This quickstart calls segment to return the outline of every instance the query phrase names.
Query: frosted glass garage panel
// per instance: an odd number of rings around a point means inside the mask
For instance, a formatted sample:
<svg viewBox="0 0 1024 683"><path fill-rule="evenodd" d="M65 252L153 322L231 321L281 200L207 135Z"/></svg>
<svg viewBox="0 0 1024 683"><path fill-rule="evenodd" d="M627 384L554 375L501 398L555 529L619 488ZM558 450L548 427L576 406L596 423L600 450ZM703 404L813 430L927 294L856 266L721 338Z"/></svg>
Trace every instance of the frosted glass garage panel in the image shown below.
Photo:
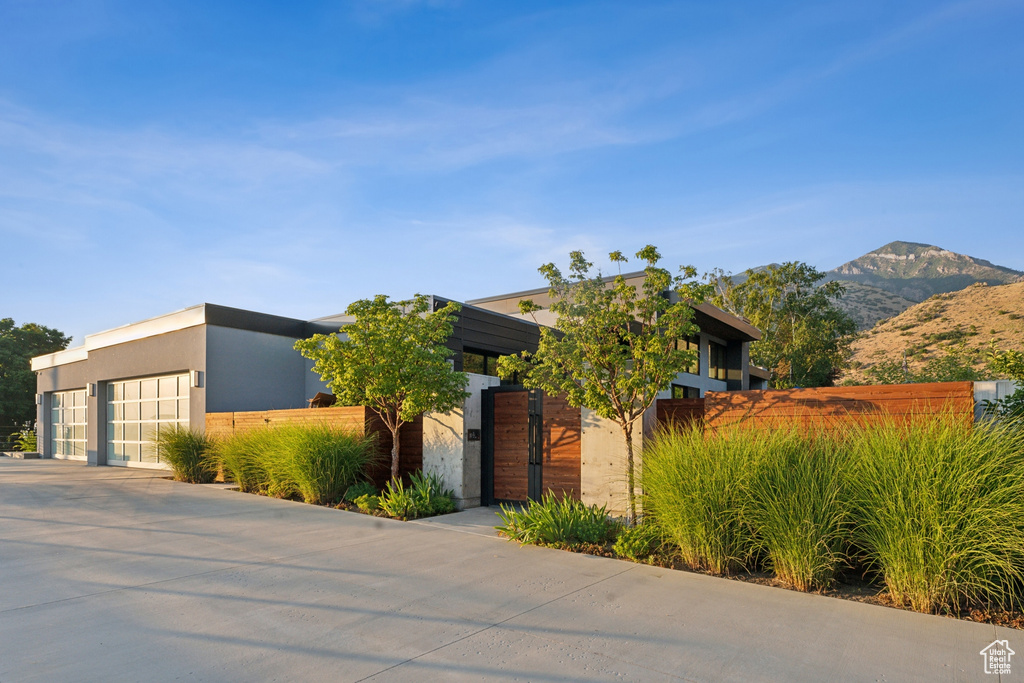
<svg viewBox="0 0 1024 683"><path fill-rule="evenodd" d="M88 422L86 389L61 392L54 392L51 396L50 427L52 455L57 458L84 458L87 452L86 443L86 429Z"/></svg>
<svg viewBox="0 0 1024 683"><path fill-rule="evenodd" d="M130 463L134 462L157 463L163 462L155 442L161 431L178 427L188 428L189 383L187 374L179 374L108 383L107 400L108 419L107 442L108 463Z"/></svg>

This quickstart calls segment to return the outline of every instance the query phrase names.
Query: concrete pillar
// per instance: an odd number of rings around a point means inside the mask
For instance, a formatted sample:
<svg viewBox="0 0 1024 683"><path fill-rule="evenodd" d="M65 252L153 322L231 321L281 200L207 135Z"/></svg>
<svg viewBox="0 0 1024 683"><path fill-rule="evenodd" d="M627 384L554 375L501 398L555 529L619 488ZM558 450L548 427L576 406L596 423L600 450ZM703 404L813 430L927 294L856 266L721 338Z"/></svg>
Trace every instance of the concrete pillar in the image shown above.
<svg viewBox="0 0 1024 683"><path fill-rule="evenodd" d="M479 507L481 498L481 443L478 436L482 426L481 393L483 389L501 384L497 377L467 374L468 382L466 389L471 394L465 401L463 407L446 414L426 413L423 419L423 470L440 476L446 488L455 492L457 508ZM469 439L469 430L475 430L474 440Z"/></svg>
<svg viewBox="0 0 1024 683"><path fill-rule="evenodd" d="M628 509L626 463L627 449L621 427L614 421L601 417L594 411L583 407L581 425L581 501L588 505L606 505L609 513L616 516L626 516ZM643 419L634 424L633 440L634 456L635 491L639 511L641 490L639 483L645 427Z"/></svg>

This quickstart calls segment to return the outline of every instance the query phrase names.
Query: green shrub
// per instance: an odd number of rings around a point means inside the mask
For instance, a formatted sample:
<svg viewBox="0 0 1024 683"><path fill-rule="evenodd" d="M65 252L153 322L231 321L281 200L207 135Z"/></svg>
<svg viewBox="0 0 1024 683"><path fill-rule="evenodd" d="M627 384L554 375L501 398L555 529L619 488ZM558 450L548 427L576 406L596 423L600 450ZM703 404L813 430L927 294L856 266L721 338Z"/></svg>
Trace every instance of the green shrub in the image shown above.
<svg viewBox="0 0 1024 683"><path fill-rule="evenodd" d="M358 481L347 489L344 495L344 500L351 502L355 502L357 498L369 495L375 496L379 493L379 489L371 482L365 481Z"/></svg>
<svg viewBox="0 0 1024 683"><path fill-rule="evenodd" d="M279 448L270 460L270 471L275 484L283 491L296 490L306 503L315 504L337 503L375 457L372 443L363 437L347 430L323 424L284 427L276 431L280 441Z"/></svg>
<svg viewBox="0 0 1024 683"><path fill-rule="evenodd" d="M212 442L206 435L198 431L179 426L161 428L158 433L154 447L160 458L171 466L176 481L192 483L212 483L217 475L217 464L212 455Z"/></svg>
<svg viewBox="0 0 1024 683"><path fill-rule="evenodd" d="M757 441L743 432L722 434L706 439L699 424L689 428L662 432L644 450L641 476L645 512L663 531L667 540L678 548L684 562L692 568L723 574L737 570L744 565L754 551L754 539L743 522L746 492L752 464L757 460Z"/></svg>
<svg viewBox="0 0 1024 683"><path fill-rule="evenodd" d="M539 502L531 500L524 509L502 505L499 517L503 523L495 528L509 538L524 544L531 543L572 547L584 544L598 544L607 542L618 528L618 524L608 518L606 507L588 506L579 501L566 498L559 500L550 490Z"/></svg>
<svg viewBox="0 0 1024 683"><path fill-rule="evenodd" d="M379 506L388 516L398 519L411 519L416 517L416 506L411 491L405 487L401 480L389 480L379 496Z"/></svg>
<svg viewBox="0 0 1024 683"><path fill-rule="evenodd" d="M891 421L858 430L851 441L854 460L851 484L854 515L853 540L864 553L868 565L880 574L894 600L922 612L955 611L970 603L1019 608L1024 590L1024 434L1009 424L992 423L970 426L949 416L933 420L918 420L908 426Z"/></svg>
<svg viewBox="0 0 1024 683"><path fill-rule="evenodd" d="M641 562L652 556L661 548L664 542L662 530L652 522L646 521L633 527L622 528L612 548L617 555L634 561Z"/></svg>
<svg viewBox="0 0 1024 683"><path fill-rule="evenodd" d="M214 448L214 456L221 467L226 477L237 483L241 491L251 493L266 493L270 485L270 476L267 470L267 460L276 448L274 431L266 429L256 429L249 431L238 433L226 438L218 440Z"/></svg>
<svg viewBox="0 0 1024 683"><path fill-rule="evenodd" d="M307 503L320 504L336 502L355 483L375 457L372 441L344 429L324 424L291 425L266 429L256 429L234 435L217 443L216 456L224 471L245 491L285 498L299 496Z"/></svg>
<svg viewBox="0 0 1024 683"><path fill-rule="evenodd" d="M379 505L382 510L390 516L399 519L411 519L449 513L456 510L453 491L444 489L439 476L435 474L426 474L420 471L411 475L409 487L405 487L400 480L396 482L389 481L380 495Z"/></svg>
<svg viewBox="0 0 1024 683"><path fill-rule="evenodd" d="M433 473L427 474L421 471L412 474L410 478L411 483L410 488L418 517L451 513L455 511L454 495L452 491L445 489L439 476Z"/></svg>
<svg viewBox="0 0 1024 683"><path fill-rule="evenodd" d="M30 422L26 422L21 430L18 432L14 442L16 450L23 452L36 452L38 447L37 444L37 435L34 425Z"/></svg>
<svg viewBox="0 0 1024 683"><path fill-rule="evenodd" d="M352 502L363 512L368 513L377 510L379 507L379 497L375 494L362 494L354 499Z"/></svg>
<svg viewBox="0 0 1024 683"><path fill-rule="evenodd" d="M807 433L794 426L734 436L754 439L760 452L750 479L745 518L753 531L755 548L766 557L769 567L781 581L801 591L828 586L834 580L838 566L844 557L849 512L841 467L840 441L827 433Z"/></svg>

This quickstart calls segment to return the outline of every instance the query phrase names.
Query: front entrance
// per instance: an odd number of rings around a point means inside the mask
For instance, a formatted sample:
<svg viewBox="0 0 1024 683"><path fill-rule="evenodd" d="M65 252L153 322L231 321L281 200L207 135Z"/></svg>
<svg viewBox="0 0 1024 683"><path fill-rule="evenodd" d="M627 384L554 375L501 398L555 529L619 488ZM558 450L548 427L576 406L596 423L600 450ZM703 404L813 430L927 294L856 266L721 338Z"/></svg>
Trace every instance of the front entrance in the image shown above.
<svg viewBox="0 0 1024 683"><path fill-rule="evenodd" d="M482 503L486 505L499 502L522 502L539 499L550 490L558 497L580 498L581 430L580 409L571 408L562 397L545 396L543 392L516 387L491 387L482 393L482 458L481 479Z"/></svg>

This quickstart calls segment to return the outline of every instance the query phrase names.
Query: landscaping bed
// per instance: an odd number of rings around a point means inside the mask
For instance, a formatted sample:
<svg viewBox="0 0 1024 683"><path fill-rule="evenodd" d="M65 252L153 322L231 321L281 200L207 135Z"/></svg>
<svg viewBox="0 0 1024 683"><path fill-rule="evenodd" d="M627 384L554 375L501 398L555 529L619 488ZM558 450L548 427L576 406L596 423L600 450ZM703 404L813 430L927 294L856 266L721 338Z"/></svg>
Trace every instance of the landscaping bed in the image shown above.
<svg viewBox="0 0 1024 683"><path fill-rule="evenodd" d="M608 518L605 509L547 497L520 510L503 508L500 532L512 540L631 560L743 581L1024 629L1024 432L1019 425L995 423L973 425L942 416L927 420L892 419L878 424L827 431L778 427L704 433L698 428L662 433L644 452L642 475L644 521L629 529Z"/></svg>
<svg viewBox="0 0 1024 683"><path fill-rule="evenodd" d="M453 492L444 489L438 476L421 472L414 472L407 481L389 481L381 491L367 479L367 472L379 461L373 438L325 424L283 426L240 433L224 439L214 440L196 431L181 429L162 431L158 438L159 455L172 466L174 480L204 484L218 480L235 482L239 491L404 520L456 512Z"/></svg>

